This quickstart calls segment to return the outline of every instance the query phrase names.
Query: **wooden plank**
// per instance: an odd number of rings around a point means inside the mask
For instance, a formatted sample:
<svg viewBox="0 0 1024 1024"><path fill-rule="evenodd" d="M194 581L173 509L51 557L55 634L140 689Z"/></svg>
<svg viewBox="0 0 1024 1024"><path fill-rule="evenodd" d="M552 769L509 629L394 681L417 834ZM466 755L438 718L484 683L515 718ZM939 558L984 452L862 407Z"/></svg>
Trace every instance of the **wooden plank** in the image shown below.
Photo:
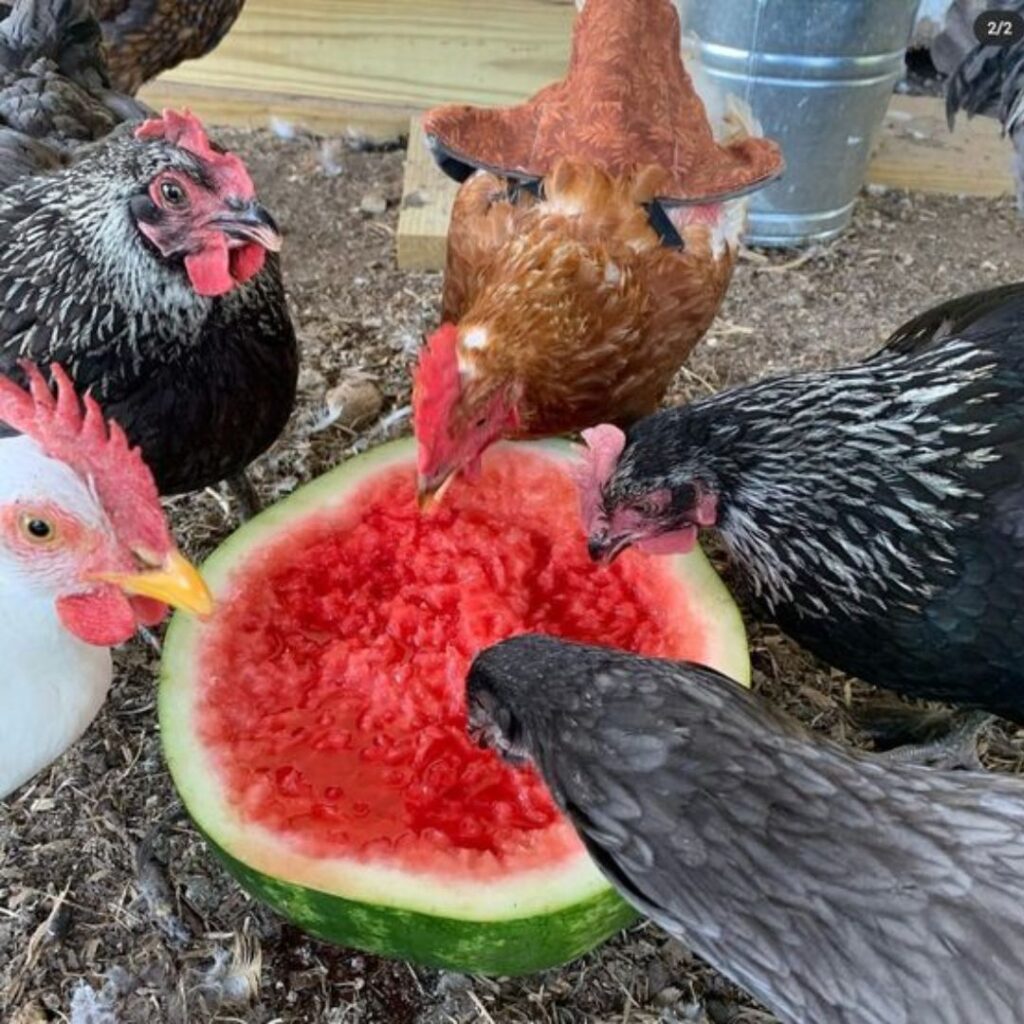
<svg viewBox="0 0 1024 1024"><path fill-rule="evenodd" d="M409 125L409 136L397 235L397 261L400 269L417 271L438 269L444 266L447 229L457 184L439 171L428 149L419 118L415 117Z"/></svg>
<svg viewBox="0 0 1024 1024"><path fill-rule="evenodd" d="M174 83L161 78L140 90L139 98L156 109L187 107L209 124L253 128L266 127L273 119L322 135L337 135L348 129L356 129L371 139L393 139L407 132L410 117L415 111L411 107L366 104L295 95L284 95Z"/></svg>
<svg viewBox="0 0 1024 1024"><path fill-rule="evenodd" d="M950 134L946 126L943 101L937 98L893 96L868 172L868 183L931 193L991 197L1012 193L1014 187L1010 169L1012 147L1008 140L1001 138L998 123L988 118L958 119L955 133ZM455 187L436 167L424 144L418 123L409 138L405 192L427 198L426 205L410 211L403 206L397 237L399 266L406 269L431 270L443 269L448 220Z"/></svg>
<svg viewBox="0 0 1024 1024"><path fill-rule="evenodd" d="M993 197L1011 193L1014 188L1010 167L1012 147L1008 139L1001 138L999 124L994 118L979 117L969 120L961 114L952 133L947 129L943 100L930 97L894 96L890 104L869 170L868 179L871 183L932 193Z"/></svg>
<svg viewBox="0 0 1024 1024"><path fill-rule="evenodd" d="M236 24L211 55L173 69L144 91L143 98L153 104L192 102L197 113L213 123L264 124L270 113L314 130L335 132L349 124L406 125L410 113L443 102L500 104L516 102L565 72L575 7L567 0L248 0Z"/></svg>

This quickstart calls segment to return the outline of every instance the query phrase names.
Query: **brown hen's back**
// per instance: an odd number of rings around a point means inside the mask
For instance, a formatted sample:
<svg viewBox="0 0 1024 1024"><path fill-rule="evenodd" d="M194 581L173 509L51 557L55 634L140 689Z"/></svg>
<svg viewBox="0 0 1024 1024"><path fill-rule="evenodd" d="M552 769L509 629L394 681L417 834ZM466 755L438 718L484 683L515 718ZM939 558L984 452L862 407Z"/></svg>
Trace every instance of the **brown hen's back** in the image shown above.
<svg viewBox="0 0 1024 1024"><path fill-rule="evenodd" d="M681 364L710 325L723 298L732 273L744 199L708 206L674 208L668 215L684 246L668 246L652 225L647 206L664 189L666 172L654 167L617 179L591 166L561 160L544 183L543 199L525 192L511 193L503 180L481 172L463 186L456 199L450 228L444 295L444 319L459 323L459 363L465 369L464 405L472 409L474 389L484 394L498 381L516 381L522 434L543 435L582 429L604 421L626 423L655 410Z"/></svg>
<svg viewBox="0 0 1024 1024"><path fill-rule="evenodd" d="M186 60L199 58L215 48L230 29L243 7L244 0L92 0L93 10L101 25L111 80L115 88L132 95L146 82Z"/></svg>

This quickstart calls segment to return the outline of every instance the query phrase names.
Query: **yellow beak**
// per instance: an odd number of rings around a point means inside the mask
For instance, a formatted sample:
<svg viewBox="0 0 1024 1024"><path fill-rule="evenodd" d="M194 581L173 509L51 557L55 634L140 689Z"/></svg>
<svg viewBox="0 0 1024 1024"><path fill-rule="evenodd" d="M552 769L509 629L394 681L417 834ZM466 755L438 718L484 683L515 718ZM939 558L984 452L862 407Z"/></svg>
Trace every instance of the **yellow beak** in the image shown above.
<svg viewBox="0 0 1024 1024"><path fill-rule="evenodd" d="M196 568L177 551L170 554L162 567L135 573L111 573L97 574L94 578L117 586L126 593L152 598L178 609L203 617L209 616L214 608L213 598L204 580Z"/></svg>

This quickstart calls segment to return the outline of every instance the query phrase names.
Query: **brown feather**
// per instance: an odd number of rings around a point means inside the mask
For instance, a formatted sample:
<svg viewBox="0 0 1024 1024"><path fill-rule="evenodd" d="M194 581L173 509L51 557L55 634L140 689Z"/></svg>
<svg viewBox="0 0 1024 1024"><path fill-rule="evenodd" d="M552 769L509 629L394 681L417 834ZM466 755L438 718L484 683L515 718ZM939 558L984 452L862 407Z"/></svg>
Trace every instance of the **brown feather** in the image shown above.
<svg viewBox="0 0 1024 1024"><path fill-rule="evenodd" d="M92 0L94 14L101 23L111 81L115 88L132 95L146 82L186 60L198 58L211 51L221 40L235 21L243 6L245 0L203 0L197 3L186 0Z"/></svg>
<svg viewBox="0 0 1024 1024"><path fill-rule="evenodd" d="M517 385L523 436L563 433L607 421L627 423L656 409L674 375L713 320L729 282L735 258L735 247L723 245L714 252L712 225L680 223L684 249L666 247L651 226L644 206L666 182L666 172L653 168L615 179L593 167L561 160L546 181L543 201L527 195L512 203L500 179L480 172L464 185L454 207L448 245L444 304L445 318L459 322L461 365L468 370L463 390L461 418L468 423L496 389L513 380ZM487 344L476 348L465 345L466 336L476 328L486 329Z"/></svg>

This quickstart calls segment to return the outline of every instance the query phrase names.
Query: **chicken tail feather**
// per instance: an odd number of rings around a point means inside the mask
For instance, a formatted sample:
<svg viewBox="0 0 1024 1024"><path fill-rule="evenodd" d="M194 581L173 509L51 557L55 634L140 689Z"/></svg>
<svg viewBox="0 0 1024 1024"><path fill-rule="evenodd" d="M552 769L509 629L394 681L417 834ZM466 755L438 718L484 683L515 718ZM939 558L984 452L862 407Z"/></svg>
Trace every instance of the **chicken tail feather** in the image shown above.
<svg viewBox="0 0 1024 1024"><path fill-rule="evenodd" d="M948 124L952 130L957 112L964 111L968 117L980 114L998 118L1006 131L1014 131L1021 114L1020 96L1024 85L1024 42L1019 41L1007 47L980 44L974 36L973 21L984 8L977 0L954 0L947 13L943 28L932 43L931 51L932 62L939 71L949 76L946 88L946 112ZM1024 0L1004 0L1001 9L1024 11Z"/></svg>

